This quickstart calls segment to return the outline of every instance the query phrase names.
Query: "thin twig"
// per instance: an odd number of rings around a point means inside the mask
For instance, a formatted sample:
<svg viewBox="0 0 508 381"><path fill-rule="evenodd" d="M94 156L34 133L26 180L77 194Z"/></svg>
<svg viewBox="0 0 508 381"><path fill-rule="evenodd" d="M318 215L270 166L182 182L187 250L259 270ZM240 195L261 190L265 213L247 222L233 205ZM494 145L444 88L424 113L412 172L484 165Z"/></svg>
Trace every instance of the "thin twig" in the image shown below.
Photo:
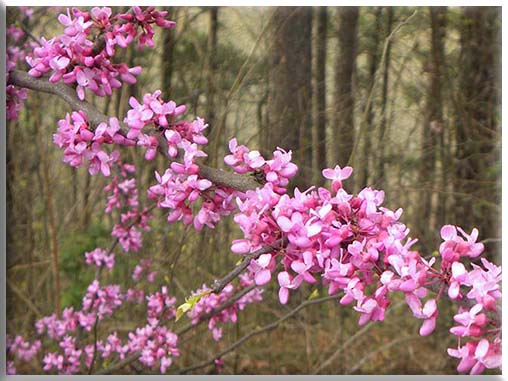
<svg viewBox="0 0 508 381"><path fill-rule="evenodd" d="M168 291L172 293L172 289L174 281L174 275L178 261L183 252L183 243L186 238L187 234L189 230L189 226L187 226L179 241L177 246L179 249L178 253L176 253L175 258L172 263L170 272L169 277L169 283L167 287Z"/></svg>
<svg viewBox="0 0 508 381"><path fill-rule="evenodd" d="M205 361L179 370L176 374L182 374L187 372L205 367L214 363L217 358L221 358L228 354L248 340L252 337L272 330L278 327L279 324L293 316L305 307L316 304L338 299L340 295L333 295L326 297L305 301L282 317L271 323L261 328L247 334L224 350Z"/></svg>
<svg viewBox="0 0 508 381"><path fill-rule="evenodd" d="M338 356L352 343L358 338L368 331L375 323L371 321L353 335L349 337L347 341L342 344L339 348L313 371L312 374L316 375L324 369L334 361L335 361ZM395 305L392 309L387 312L392 311L397 309L404 304L404 302L400 302Z"/></svg>
<svg viewBox="0 0 508 381"><path fill-rule="evenodd" d="M93 355L88 373L88 375L91 375L93 370L94 364L96 359L97 349L97 332L99 320L99 316L97 314L95 321L94 328L93 326L94 340L94 350Z"/></svg>
<svg viewBox="0 0 508 381"><path fill-rule="evenodd" d="M385 40L381 57L380 63L375 73L374 78L374 82L371 87L370 91L364 110L362 117L358 135L355 140L353 149L349 159L348 164L352 163L354 157L358 148L361 136L364 131L364 127L367 116L370 108L381 71L383 64L386 59L387 52L390 45L395 35L401 28L403 26L409 23L409 21L419 12L416 9L411 15L401 22L394 28L390 34Z"/></svg>
<svg viewBox="0 0 508 381"><path fill-rule="evenodd" d="M233 297L229 299L223 304L209 313L203 315L199 317L198 321L195 323L190 323L184 327L176 333L179 337L183 335L187 332L194 328L198 325L224 310L232 305L237 301L257 287L255 284L244 289Z"/></svg>
<svg viewBox="0 0 508 381"><path fill-rule="evenodd" d="M348 370L346 374L350 374L355 372L357 370L370 358L377 353L381 352L392 347L393 346L402 342L403 342L419 338L421 337L417 335L413 335L408 337L397 339L390 342L373 351L372 351L361 359L358 363L349 370Z"/></svg>
<svg viewBox="0 0 508 381"><path fill-rule="evenodd" d="M22 23L18 23L17 26L21 28L24 33L38 44L38 45L42 46L40 39L33 35Z"/></svg>
<svg viewBox="0 0 508 381"><path fill-rule="evenodd" d="M25 302L25 303L29 308L39 319L43 317L44 316L29 298L26 296L15 286L8 280L7 279L7 284L11 289L19 298Z"/></svg>

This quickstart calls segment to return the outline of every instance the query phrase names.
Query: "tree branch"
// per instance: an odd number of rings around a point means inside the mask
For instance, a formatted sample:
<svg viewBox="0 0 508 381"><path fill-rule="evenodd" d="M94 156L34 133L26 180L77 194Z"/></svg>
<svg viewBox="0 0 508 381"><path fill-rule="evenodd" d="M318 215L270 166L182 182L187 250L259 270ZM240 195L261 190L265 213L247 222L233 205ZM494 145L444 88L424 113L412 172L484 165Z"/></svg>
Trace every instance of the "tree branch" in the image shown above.
<svg viewBox="0 0 508 381"><path fill-rule="evenodd" d="M212 292L217 293L221 292L227 284L240 275L249 265L252 260L258 258L261 254L266 254L278 249L277 247L269 245L264 246L256 251L245 255L241 263L221 279L215 281L212 287ZM281 239L275 242L279 244L283 246L287 243L287 239Z"/></svg>
<svg viewBox="0 0 508 381"><path fill-rule="evenodd" d="M23 71L16 70L9 73L9 84L28 89L55 95L62 99L75 111L81 110L85 112L90 123L94 126L104 122L109 124L109 117L101 113L93 105L86 101L82 101L77 97L76 92L73 88L60 82L52 83L45 77L40 78L36 78ZM236 174L203 165L199 165L201 176L209 180L216 185L230 188L242 192L255 189L261 185L251 176ZM129 129L120 121L122 127L121 131L125 136Z"/></svg>
<svg viewBox="0 0 508 381"><path fill-rule="evenodd" d="M65 101L74 111L83 110L87 115L89 122L95 126L103 122L109 123L109 118L101 113L92 105L86 101L82 101L77 97L75 89L69 86L59 82L55 83L51 83L46 77L36 78L23 71L16 70L9 73L9 84L37 91L56 95Z"/></svg>
<svg viewBox="0 0 508 381"><path fill-rule="evenodd" d="M244 289L217 308L211 311L210 313L202 315L196 323L190 323L177 332L176 334L180 337L203 322L209 319L220 312L229 307L248 293L257 287L255 284Z"/></svg>

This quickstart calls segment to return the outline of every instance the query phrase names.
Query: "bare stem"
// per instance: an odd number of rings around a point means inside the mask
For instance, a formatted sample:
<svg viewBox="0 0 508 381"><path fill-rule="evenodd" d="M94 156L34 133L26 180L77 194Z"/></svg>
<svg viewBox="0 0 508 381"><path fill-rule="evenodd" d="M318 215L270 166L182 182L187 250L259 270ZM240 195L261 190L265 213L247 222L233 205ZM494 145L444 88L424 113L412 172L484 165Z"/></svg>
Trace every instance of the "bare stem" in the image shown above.
<svg viewBox="0 0 508 381"><path fill-rule="evenodd" d="M177 373L181 374L205 367L214 363L217 358L221 358L228 354L251 338L258 335L272 330L278 327L279 324L297 314L299 311L308 306L321 303L328 301L337 299L340 295L334 295L312 300L307 300L296 307L285 315L273 322L259 329L252 331L241 338L219 353L210 358L199 363L179 370Z"/></svg>

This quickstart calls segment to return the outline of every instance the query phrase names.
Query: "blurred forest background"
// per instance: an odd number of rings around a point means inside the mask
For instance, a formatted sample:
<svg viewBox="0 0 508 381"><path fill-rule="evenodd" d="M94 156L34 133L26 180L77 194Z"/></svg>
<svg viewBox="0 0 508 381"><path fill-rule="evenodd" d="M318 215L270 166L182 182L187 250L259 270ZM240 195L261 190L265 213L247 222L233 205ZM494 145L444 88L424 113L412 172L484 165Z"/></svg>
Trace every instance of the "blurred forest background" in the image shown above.
<svg viewBox="0 0 508 381"><path fill-rule="evenodd" d="M188 114L204 117L209 124L208 165L224 167L222 160L231 137L266 154L278 146L291 150L301 173L294 184L305 189L311 184L324 185L320 170L337 164L354 166L353 178L345 182L345 189L358 191L366 185L386 191L385 206L405 209L401 218L419 239L418 248L426 256L438 249L440 226L455 223L468 231L477 226L490 259L500 264L501 127L500 122L501 82L501 8L485 7L258 7L167 7L177 29L156 32L155 48L139 51L134 47L120 52L127 65L144 67L136 85L115 90L114 96L104 99L90 98L106 115L125 117L129 98L161 88L164 98L188 105ZM8 334L30 334L35 320L52 313L58 300L61 306L80 305L82 295L94 274L84 263L83 252L108 245L114 220L104 214L106 180L101 176L90 177L85 168L73 169L62 162L62 152L51 143L58 121L70 110L56 97L31 92L18 121L7 124L7 292ZM385 321L358 328L358 313L331 302L305 309L270 333L256 336L225 360L224 374L455 374L456 361L445 354L456 341L447 331L452 324L452 306L443 305L438 330L426 339L417 335L421 322L395 300ZM193 290L228 272L239 259L228 251L232 240L241 236L230 217L216 229L198 233L179 224L168 224L160 212L152 222L140 253L117 256L117 265L108 282L129 285L135 257L152 258L159 273L150 290L167 280L176 262L171 292L181 302ZM292 295L288 306L280 306L277 296L278 285L272 281L266 288L263 302L248 307L239 317L239 324L227 326L222 341L215 343L204 326L180 344L179 368L208 358L248 332L273 321L310 296L314 289L307 287ZM8 7L7 24L20 24L34 36L50 38L64 29L55 19L65 8L36 8L32 19L24 19L17 8ZM154 181L154 170L161 172L168 166L162 157L150 163L143 160L144 150L127 150L131 162L136 163L141 200L146 200L146 190ZM134 329L140 310L125 311L128 322L106 321L100 330L116 330L121 334ZM51 257L59 256L58 272L51 267ZM60 281L60 296L55 291L55 277ZM134 365L124 371L146 372ZM25 372L41 373L35 364Z"/></svg>

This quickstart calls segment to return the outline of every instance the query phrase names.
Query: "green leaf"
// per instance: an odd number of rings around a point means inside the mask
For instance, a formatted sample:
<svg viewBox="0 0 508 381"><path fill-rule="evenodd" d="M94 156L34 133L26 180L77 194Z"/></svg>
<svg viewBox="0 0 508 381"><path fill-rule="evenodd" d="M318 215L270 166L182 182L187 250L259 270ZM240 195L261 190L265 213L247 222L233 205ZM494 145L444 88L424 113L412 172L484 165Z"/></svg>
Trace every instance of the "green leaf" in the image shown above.
<svg viewBox="0 0 508 381"><path fill-rule="evenodd" d="M183 315L184 314L189 311L198 303L201 298L213 292L209 290L203 292L199 294L193 295L188 298L186 298L186 302L181 305L177 308L176 314L175 321L178 321Z"/></svg>
<svg viewBox="0 0 508 381"><path fill-rule="evenodd" d="M317 298L319 297L319 293L318 289L314 289L313 291L308 298L308 300L312 300Z"/></svg>
<svg viewBox="0 0 508 381"><path fill-rule="evenodd" d="M192 308L192 305L189 303L184 303L177 308L175 321L177 321L187 312Z"/></svg>

